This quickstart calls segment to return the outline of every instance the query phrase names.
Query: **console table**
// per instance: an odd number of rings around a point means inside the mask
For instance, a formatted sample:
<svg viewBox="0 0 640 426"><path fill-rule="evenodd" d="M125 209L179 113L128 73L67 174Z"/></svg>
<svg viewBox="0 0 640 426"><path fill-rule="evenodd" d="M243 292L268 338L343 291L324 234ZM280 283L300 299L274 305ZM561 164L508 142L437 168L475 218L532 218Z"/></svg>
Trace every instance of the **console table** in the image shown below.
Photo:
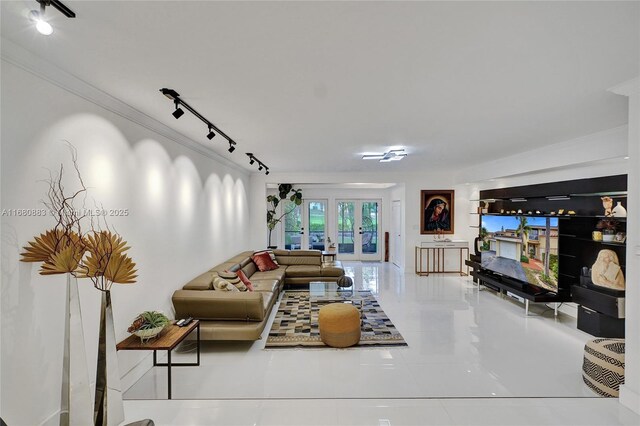
<svg viewBox="0 0 640 426"><path fill-rule="evenodd" d="M463 269L465 261L469 256L469 247L467 241L436 241L432 242L424 242L419 246L415 246L415 273L420 276L427 276L431 273L456 273L461 276L465 276L469 274L469 270L467 265L466 273ZM459 259L457 270L445 270L445 251L452 251L457 252ZM426 264L422 261L426 258Z"/></svg>
<svg viewBox="0 0 640 426"><path fill-rule="evenodd" d="M334 250L325 250L321 251L321 260L324 264L326 258L328 263L336 260L337 249L332 249Z"/></svg>
<svg viewBox="0 0 640 426"><path fill-rule="evenodd" d="M199 320L194 320L185 327L180 327L174 324L169 325L163 330L159 336L143 343L138 336L132 335L116 345L117 350L153 350L153 366L166 366L168 373L168 399L172 399L172 385L171 368L174 366L200 366L200 324ZM197 333L197 361L192 363L172 363L171 354L172 350L190 334L195 329ZM156 352L159 350L167 350L167 363L158 363Z"/></svg>

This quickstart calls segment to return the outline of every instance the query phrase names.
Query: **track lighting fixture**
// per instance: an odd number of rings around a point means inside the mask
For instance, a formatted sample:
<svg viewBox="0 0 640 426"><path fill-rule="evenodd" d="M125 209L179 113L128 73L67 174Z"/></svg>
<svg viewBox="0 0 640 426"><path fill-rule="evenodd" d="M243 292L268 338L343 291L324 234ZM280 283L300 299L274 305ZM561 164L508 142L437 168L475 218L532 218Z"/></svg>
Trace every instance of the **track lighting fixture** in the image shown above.
<svg viewBox="0 0 640 426"><path fill-rule="evenodd" d="M184 113L184 112L179 106L179 102L177 101L175 101L175 111L171 114L177 119L179 119Z"/></svg>
<svg viewBox="0 0 640 426"><path fill-rule="evenodd" d="M51 35L53 32L53 28L50 23L45 20L45 10L46 6L52 6L58 10L64 15L69 18L75 18L75 13L61 2L57 0L36 0L40 6L40 11L32 10L29 14L29 20L35 23L35 26L38 32L44 35Z"/></svg>
<svg viewBox="0 0 640 426"><path fill-rule="evenodd" d="M203 116L186 102L180 98L180 96L174 89L163 88L159 91L169 99L173 100L176 109L172 114L177 119L181 117L184 113L184 110L179 106L181 106L191 113L197 118L206 124L208 129L207 138L211 141L216 135L216 133L221 136L229 142L230 146L228 150L231 154L236 148L236 142L232 140L232 139L216 126Z"/></svg>
<svg viewBox="0 0 640 426"><path fill-rule="evenodd" d="M249 164L252 165L257 162L258 164L258 170L260 171L265 170L265 174L268 175L269 173L269 168L251 153L246 153L246 154L249 158Z"/></svg>

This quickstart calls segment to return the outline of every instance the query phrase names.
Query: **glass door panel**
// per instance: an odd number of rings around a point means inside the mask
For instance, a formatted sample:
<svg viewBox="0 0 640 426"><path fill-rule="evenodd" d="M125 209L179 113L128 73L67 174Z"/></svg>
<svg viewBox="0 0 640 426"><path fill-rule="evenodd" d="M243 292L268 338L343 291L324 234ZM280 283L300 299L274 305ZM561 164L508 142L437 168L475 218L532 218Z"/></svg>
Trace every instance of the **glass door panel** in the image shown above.
<svg viewBox="0 0 640 426"><path fill-rule="evenodd" d="M283 222L285 249L292 250L301 249L302 245L302 210L301 206L298 206L293 202L289 200L282 201L283 212L290 212L283 217Z"/></svg>
<svg viewBox="0 0 640 426"><path fill-rule="evenodd" d="M344 255L355 255L355 248L354 239L356 203L353 201L337 201L337 230L338 234L337 239L338 249L338 253Z"/></svg>
<svg viewBox="0 0 640 426"><path fill-rule="evenodd" d="M305 206L307 213L305 216L307 220L305 227L308 231L306 234L306 248L314 250L325 250L327 218L327 201L321 200L311 200L309 201L305 201Z"/></svg>
<svg viewBox="0 0 640 426"><path fill-rule="evenodd" d="M361 231L361 251L363 255L378 254L379 247L378 240L378 229L379 221L378 217L379 205L378 201L363 201L361 210L362 216Z"/></svg>

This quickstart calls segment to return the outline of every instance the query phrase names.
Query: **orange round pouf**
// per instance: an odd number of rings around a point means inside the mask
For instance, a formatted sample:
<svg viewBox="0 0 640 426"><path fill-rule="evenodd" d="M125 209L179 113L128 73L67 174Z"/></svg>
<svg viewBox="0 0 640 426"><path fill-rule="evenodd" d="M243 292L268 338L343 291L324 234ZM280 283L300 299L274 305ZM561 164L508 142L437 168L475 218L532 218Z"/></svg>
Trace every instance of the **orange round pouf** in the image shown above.
<svg viewBox="0 0 640 426"><path fill-rule="evenodd" d="M323 306L320 310L318 320L320 336L322 341L327 345L332 347L341 348L352 346L358 343L361 335L360 322L360 315L357 308L350 304L340 303L334 303Z"/></svg>

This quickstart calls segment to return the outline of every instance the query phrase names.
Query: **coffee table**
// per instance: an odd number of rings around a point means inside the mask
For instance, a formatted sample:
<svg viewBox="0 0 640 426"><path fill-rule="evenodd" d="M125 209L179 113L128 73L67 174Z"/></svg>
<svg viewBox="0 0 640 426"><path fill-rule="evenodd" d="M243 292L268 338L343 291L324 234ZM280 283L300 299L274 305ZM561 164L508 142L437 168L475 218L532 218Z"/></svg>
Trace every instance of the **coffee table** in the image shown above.
<svg viewBox="0 0 640 426"><path fill-rule="evenodd" d="M364 301L359 292L355 291L353 286L344 288L345 287L339 287L336 282L310 282L309 287L309 300L311 304L323 305L330 303L352 303L359 311L362 324L362 310Z"/></svg>
<svg viewBox="0 0 640 426"><path fill-rule="evenodd" d="M157 338L142 343L139 337L132 335L116 345L117 350L153 350L153 366L166 366L168 373L168 399L172 399L171 367L176 366L200 366L200 324L199 320L194 320L185 327L180 327L174 324L168 325ZM190 334L195 329L197 333L197 361L193 363L172 363L171 354L172 350ZM158 363L156 352L159 350L167 350L167 363Z"/></svg>

